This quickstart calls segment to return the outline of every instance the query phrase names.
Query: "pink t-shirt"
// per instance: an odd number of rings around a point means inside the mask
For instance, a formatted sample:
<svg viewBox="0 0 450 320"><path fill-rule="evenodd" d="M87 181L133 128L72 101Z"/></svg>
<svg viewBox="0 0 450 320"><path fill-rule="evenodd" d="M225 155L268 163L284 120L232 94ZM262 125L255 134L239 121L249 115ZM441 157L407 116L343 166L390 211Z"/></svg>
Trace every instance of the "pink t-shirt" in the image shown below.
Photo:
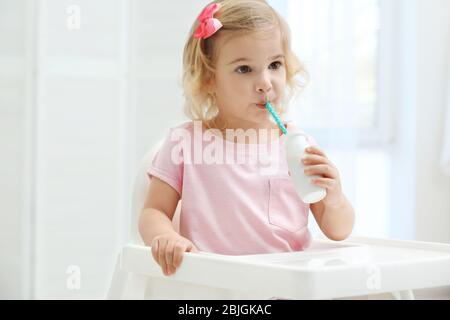
<svg viewBox="0 0 450 320"><path fill-rule="evenodd" d="M153 160L148 173L150 177L155 176L168 184L180 194L181 200L180 225L180 234L193 242L200 251L232 255L284 252L304 250L310 244L311 236L307 227L309 210L309 205L302 202L295 190L288 169L284 147L285 139L284 135L266 144L249 144L232 142L218 135L207 134L199 122L188 122L170 129L162 146ZM314 139L308 136L311 144L315 145ZM289 124L287 129L294 130Z"/></svg>

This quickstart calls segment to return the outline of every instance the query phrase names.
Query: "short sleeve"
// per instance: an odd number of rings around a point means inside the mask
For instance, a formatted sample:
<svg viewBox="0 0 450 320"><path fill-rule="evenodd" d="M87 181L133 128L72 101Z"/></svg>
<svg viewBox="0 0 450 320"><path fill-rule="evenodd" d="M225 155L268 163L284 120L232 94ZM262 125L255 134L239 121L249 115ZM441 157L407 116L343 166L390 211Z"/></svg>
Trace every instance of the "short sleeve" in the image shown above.
<svg viewBox="0 0 450 320"><path fill-rule="evenodd" d="M183 158L183 145L179 140L175 140L172 134L174 129L170 129L161 146L155 155L147 172L150 178L152 177L156 177L168 184L181 196L182 192L184 163Z"/></svg>

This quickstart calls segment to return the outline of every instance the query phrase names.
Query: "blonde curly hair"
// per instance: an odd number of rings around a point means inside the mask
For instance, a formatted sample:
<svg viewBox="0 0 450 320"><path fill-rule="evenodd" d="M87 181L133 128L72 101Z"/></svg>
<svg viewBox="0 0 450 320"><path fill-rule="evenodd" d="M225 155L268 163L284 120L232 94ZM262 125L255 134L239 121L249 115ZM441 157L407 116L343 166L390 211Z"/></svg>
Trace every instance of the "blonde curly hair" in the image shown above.
<svg viewBox="0 0 450 320"><path fill-rule="evenodd" d="M286 113L288 104L292 97L304 88L309 77L306 70L291 48L291 41L290 28L283 18L264 0L218 0L213 2L221 5L220 9L215 15L224 26L212 36L206 39L198 39L193 36L198 25L198 20L193 24L184 48L183 57L183 67L182 86L185 99L184 112L191 120L198 120L208 124L218 113L218 109L214 102L214 98L208 91L208 85L214 77L215 69L215 62L218 51L216 44L217 34L228 31L234 32L238 35L258 33L271 30L276 26L280 29L285 58L287 92L281 105L276 107L276 111L282 116ZM295 78L301 75L304 83Z"/></svg>

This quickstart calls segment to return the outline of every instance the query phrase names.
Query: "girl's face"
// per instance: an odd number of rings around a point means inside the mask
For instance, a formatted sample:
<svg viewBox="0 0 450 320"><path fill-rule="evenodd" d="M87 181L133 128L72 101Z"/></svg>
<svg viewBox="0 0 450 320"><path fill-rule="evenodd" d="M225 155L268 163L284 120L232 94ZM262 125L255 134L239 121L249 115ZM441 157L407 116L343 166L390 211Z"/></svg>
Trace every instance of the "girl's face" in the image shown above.
<svg viewBox="0 0 450 320"><path fill-rule="evenodd" d="M212 89L215 94L220 117L237 126L248 127L254 126L258 127L267 126L270 120L270 114L265 107L265 102L270 101L272 105L278 106L284 96L286 81L286 75L284 53L279 28L272 31L259 34L228 37L224 34L220 34L217 39L217 47L219 51L216 62L216 69Z"/></svg>

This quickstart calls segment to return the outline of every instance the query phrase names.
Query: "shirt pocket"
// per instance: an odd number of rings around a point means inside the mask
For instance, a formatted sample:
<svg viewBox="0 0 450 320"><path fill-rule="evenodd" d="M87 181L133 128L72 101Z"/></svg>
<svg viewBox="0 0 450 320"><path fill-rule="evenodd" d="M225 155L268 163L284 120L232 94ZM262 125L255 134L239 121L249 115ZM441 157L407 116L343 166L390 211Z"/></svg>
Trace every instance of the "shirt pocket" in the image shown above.
<svg viewBox="0 0 450 320"><path fill-rule="evenodd" d="M290 177L269 178L269 194L268 219L270 224L281 228L291 232L296 232L307 226L307 215L309 211L309 206L302 201L295 190L294 185Z"/></svg>

